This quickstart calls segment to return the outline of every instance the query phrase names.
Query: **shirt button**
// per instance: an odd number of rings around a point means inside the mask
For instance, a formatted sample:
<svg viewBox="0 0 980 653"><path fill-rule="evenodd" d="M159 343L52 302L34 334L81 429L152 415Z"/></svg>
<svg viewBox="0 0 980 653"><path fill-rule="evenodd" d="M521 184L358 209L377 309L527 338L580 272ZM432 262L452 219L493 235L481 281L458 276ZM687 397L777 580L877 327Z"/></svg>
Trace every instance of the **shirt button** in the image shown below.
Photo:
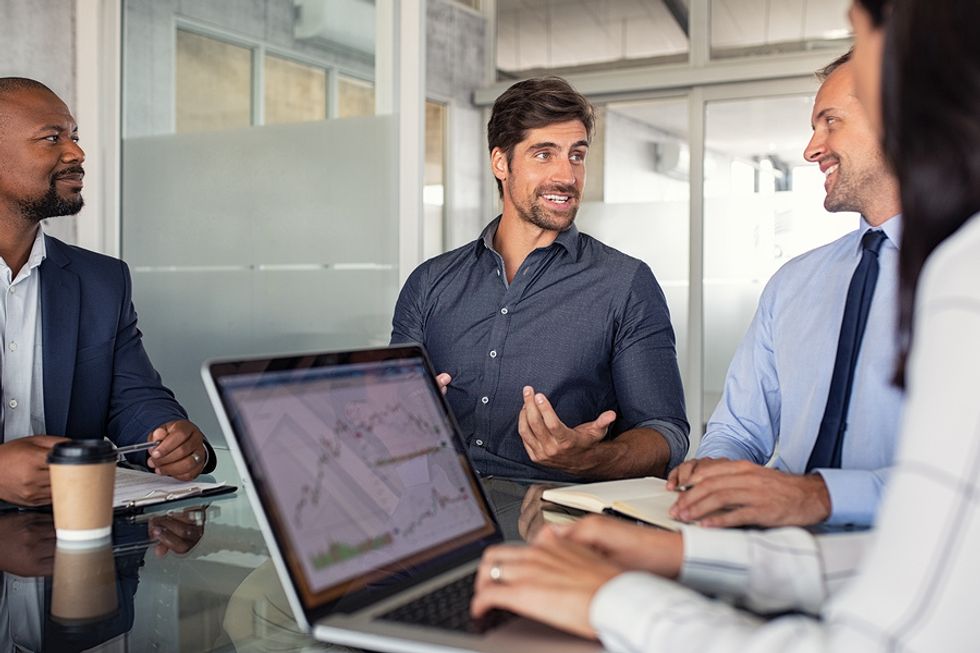
<svg viewBox="0 0 980 653"><path fill-rule="evenodd" d="M8 349L11 351L16 351L17 347L17 343L12 341L8 345Z"/></svg>
<svg viewBox="0 0 980 653"><path fill-rule="evenodd" d="M481 439L477 439L475 442L476 445L482 447L484 444L483 440Z"/></svg>
<svg viewBox="0 0 980 653"><path fill-rule="evenodd" d="M10 286L8 292L12 294L15 293L15 288L14 286Z"/></svg>
<svg viewBox="0 0 980 653"><path fill-rule="evenodd" d="M485 396L481 398L481 402L484 404L486 404L489 402L489 398L486 396Z"/></svg>
<svg viewBox="0 0 980 653"><path fill-rule="evenodd" d="M18 403L16 399L12 399L8 401L8 406L12 409L16 408L18 405Z"/></svg>
<svg viewBox="0 0 980 653"><path fill-rule="evenodd" d="M495 350L491 350L489 354L489 355L491 358L495 358L497 356L497 352Z"/></svg>
<svg viewBox="0 0 980 653"><path fill-rule="evenodd" d="M508 310L506 307L501 309L501 314L506 315L508 314Z"/></svg>

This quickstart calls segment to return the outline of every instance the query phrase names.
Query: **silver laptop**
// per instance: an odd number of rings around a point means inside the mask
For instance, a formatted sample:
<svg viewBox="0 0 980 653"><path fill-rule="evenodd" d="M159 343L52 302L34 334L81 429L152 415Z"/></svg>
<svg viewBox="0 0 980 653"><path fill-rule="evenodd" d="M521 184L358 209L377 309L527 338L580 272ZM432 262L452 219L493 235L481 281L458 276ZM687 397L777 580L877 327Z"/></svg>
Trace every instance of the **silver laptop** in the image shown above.
<svg viewBox="0 0 980 653"><path fill-rule="evenodd" d="M473 651L597 651L599 645L506 613L495 613L477 623L467 615L475 572L483 549L502 540L501 532L468 457L452 414L436 383L430 363L419 345L241 360L207 361L201 373L299 626L323 641L390 652Z"/></svg>

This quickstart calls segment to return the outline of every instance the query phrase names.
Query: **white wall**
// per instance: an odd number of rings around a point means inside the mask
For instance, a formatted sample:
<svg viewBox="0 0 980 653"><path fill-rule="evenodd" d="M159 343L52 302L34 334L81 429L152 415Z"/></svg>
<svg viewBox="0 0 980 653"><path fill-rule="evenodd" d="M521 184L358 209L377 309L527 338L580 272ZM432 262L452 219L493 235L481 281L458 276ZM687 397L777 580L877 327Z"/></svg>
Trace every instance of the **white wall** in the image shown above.
<svg viewBox="0 0 980 653"><path fill-rule="evenodd" d="M76 101L75 84L75 3L64 0L3 0L0 5L0 76L28 77L44 83L73 109ZM72 243L76 240L76 217L65 217L46 221L45 229L48 233ZM80 126L83 147L93 147L97 145L85 141L84 126Z"/></svg>

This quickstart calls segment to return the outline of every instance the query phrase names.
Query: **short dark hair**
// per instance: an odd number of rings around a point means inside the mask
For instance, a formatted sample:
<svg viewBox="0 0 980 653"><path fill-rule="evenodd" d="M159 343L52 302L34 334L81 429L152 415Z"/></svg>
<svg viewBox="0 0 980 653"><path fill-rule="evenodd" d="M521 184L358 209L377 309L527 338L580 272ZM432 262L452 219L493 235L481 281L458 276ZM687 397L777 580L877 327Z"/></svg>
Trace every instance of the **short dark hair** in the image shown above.
<svg viewBox="0 0 980 653"><path fill-rule="evenodd" d="M27 90L43 90L53 94L52 90L42 83L32 79L20 77L0 77L0 103L4 100L7 95L18 91ZM7 120L7 114L2 110L0 110L0 126L3 126Z"/></svg>
<svg viewBox="0 0 980 653"><path fill-rule="evenodd" d="M554 76L527 79L514 84L498 97L493 106L491 116L487 126L489 151L499 148L506 154L508 165L511 163L515 146L525 139L527 130L538 128L557 123L578 120L582 122L587 132L587 139L591 142L595 121L595 112L590 102L564 79ZM497 178L498 191L502 194L502 182Z"/></svg>
<svg viewBox="0 0 980 653"><path fill-rule="evenodd" d="M0 98L9 93L24 90L44 90L53 94L53 91L41 82L32 79L20 77L0 77Z"/></svg>
<svg viewBox="0 0 980 653"><path fill-rule="evenodd" d="M833 61L816 72L815 74L818 80L822 83L833 73L839 68L850 61L853 55L853 47L845 53L837 58Z"/></svg>

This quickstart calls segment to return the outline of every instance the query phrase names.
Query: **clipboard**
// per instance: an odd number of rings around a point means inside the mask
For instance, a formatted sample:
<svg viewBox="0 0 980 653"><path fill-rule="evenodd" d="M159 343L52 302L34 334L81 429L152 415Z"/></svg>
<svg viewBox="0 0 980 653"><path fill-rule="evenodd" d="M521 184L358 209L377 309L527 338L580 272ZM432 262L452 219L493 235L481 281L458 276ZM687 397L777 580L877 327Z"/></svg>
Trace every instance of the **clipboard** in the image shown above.
<svg viewBox="0 0 980 653"><path fill-rule="evenodd" d="M217 483L202 481L198 479L191 481L183 481L143 471L118 467L116 471L116 479L113 503L115 512L126 512L194 497L210 497L235 492L237 487L223 482Z"/></svg>
<svg viewBox="0 0 980 653"><path fill-rule="evenodd" d="M123 496L114 496L114 512L118 514L137 511L143 508L195 497L212 497L236 492L238 488L234 485L197 480L186 482L123 466L118 466L116 472L116 490L118 494L121 484L128 484L134 488L139 487L145 491L139 492L130 492ZM18 510L31 510L50 511L52 506L23 506L0 500L0 513Z"/></svg>

